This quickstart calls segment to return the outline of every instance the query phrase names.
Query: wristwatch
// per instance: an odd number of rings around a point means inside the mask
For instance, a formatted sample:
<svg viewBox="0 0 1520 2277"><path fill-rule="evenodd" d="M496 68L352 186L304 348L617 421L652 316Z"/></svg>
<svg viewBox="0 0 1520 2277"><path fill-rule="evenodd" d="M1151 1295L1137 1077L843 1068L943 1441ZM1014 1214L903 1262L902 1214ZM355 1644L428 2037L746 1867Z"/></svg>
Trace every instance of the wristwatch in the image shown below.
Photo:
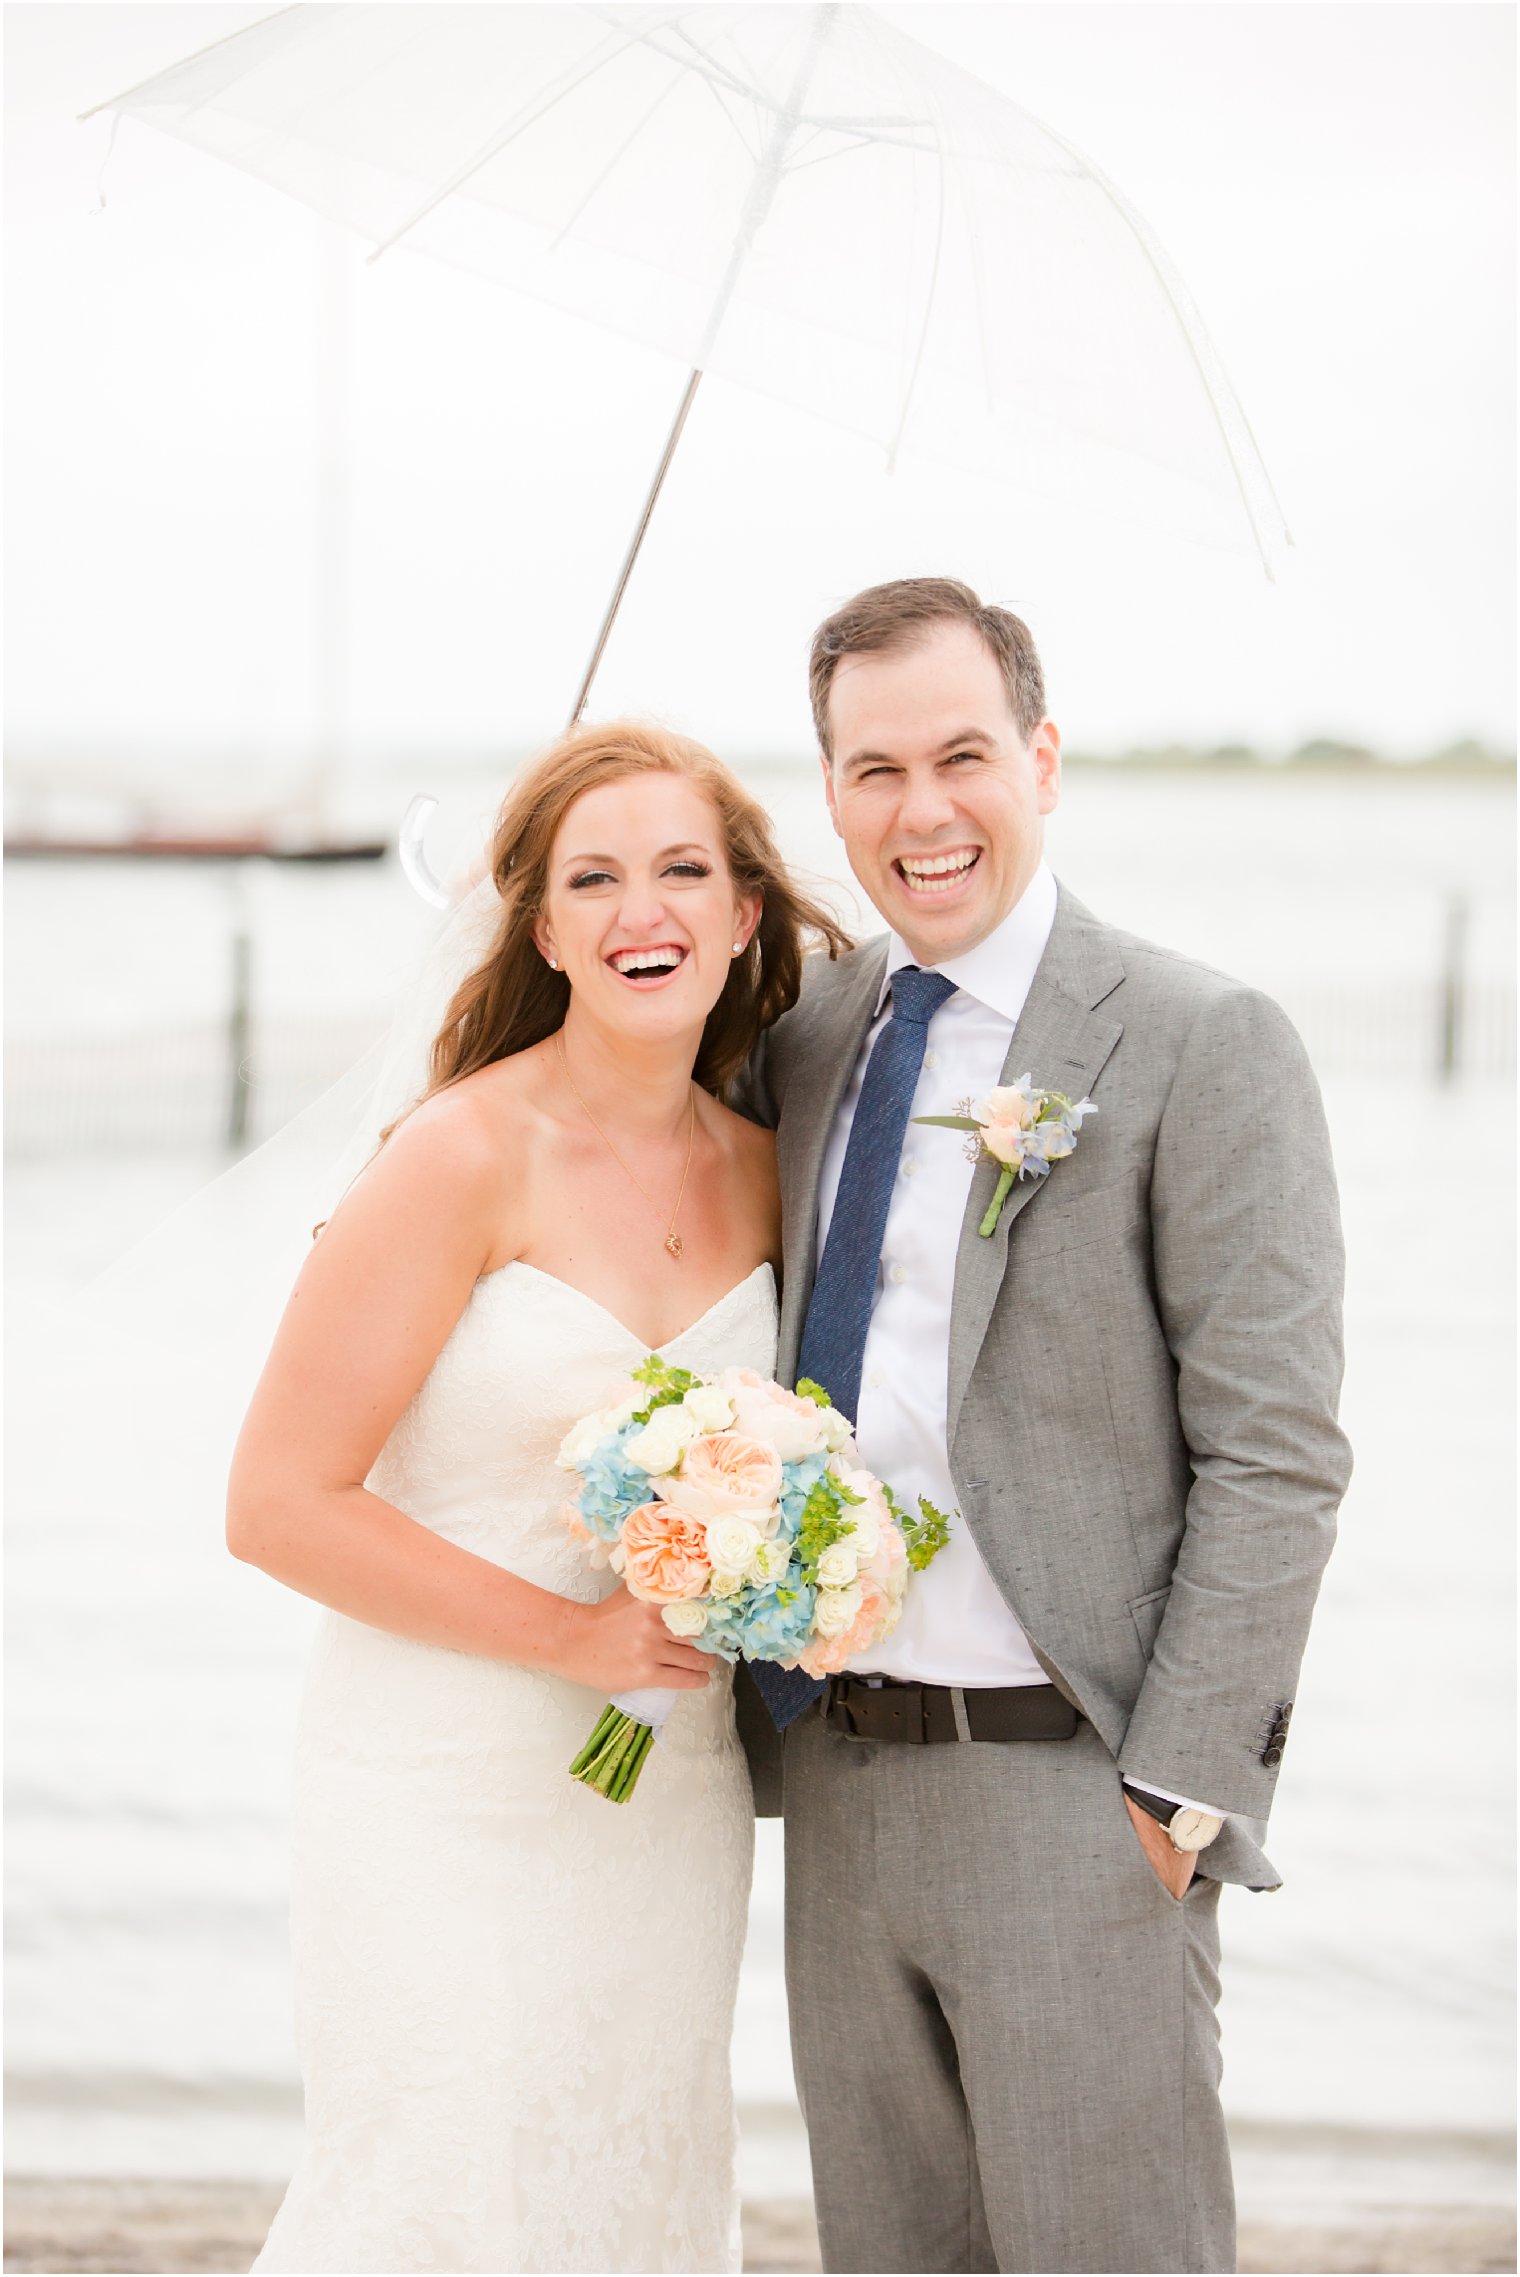
<svg viewBox="0 0 1520 2277"><path fill-rule="evenodd" d="M1220 1832L1224 1822L1221 1817L1190 1807L1180 1807L1169 1800L1149 1793L1124 1781L1124 1792L1135 1804L1163 1826L1176 1852L1193 1855L1206 1848Z"/></svg>

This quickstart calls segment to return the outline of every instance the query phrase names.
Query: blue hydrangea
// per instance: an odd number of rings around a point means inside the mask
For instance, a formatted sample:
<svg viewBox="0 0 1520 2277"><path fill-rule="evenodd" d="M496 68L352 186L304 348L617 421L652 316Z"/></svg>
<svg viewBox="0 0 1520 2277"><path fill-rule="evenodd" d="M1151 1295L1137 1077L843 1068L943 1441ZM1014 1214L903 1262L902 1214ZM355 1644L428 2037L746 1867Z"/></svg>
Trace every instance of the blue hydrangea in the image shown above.
<svg viewBox="0 0 1520 2277"><path fill-rule="evenodd" d="M732 1599L712 1602L707 1605L707 1625L693 1642L700 1651L715 1653L731 1663L739 1659L742 1648L744 1603L754 1593L747 1589Z"/></svg>
<svg viewBox="0 0 1520 2277"><path fill-rule="evenodd" d="M746 1658L783 1660L796 1657L809 1641L817 1592L812 1586L798 1582L786 1582L746 1591L742 1619L742 1641Z"/></svg>
<svg viewBox="0 0 1520 2277"><path fill-rule="evenodd" d="M785 1463L783 1471L783 1483L779 1499L783 1522L782 1531L788 1539L795 1539L809 1492L826 1470L827 1456L820 1452Z"/></svg>
<svg viewBox="0 0 1520 2277"><path fill-rule="evenodd" d="M581 1466L582 1486L575 1503L590 1529L604 1541L616 1541L624 1518L650 1498L651 1486L648 1472L626 1459L625 1446L641 1426L629 1424L603 1442Z"/></svg>

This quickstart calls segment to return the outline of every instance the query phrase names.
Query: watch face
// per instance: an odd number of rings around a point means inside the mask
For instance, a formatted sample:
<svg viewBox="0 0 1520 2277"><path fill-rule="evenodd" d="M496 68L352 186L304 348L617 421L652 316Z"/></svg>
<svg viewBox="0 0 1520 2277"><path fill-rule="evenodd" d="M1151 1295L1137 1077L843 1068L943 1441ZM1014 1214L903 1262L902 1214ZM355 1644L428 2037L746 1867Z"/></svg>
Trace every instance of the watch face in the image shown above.
<svg viewBox="0 0 1520 2277"><path fill-rule="evenodd" d="M1197 1852L1206 1847L1220 1831L1222 1820L1204 1812L1192 1809L1180 1809L1172 1820L1168 1831L1175 1848L1184 1852Z"/></svg>

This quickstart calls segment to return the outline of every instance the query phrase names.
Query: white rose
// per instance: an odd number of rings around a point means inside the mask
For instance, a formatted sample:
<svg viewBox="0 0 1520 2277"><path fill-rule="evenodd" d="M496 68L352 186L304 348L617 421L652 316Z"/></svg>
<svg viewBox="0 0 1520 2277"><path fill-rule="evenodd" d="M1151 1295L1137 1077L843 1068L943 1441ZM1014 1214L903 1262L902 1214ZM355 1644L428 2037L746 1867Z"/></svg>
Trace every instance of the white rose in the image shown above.
<svg viewBox="0 0 1520 2277"><path fill-rule="evenodd" d="M853 1434L848 1419L836 1409L830 1407L819 1411L819 1418L823 1436L823 1445L830 1454L837 1454L852 1446Z"/></svg>
<svg viewBox="0 0 1520 2277"><path fill-rule="evenodd" d="M818 1584L827 1589L846 1588L856 1580L859 1567L859 1559L852 1539L846 1538L830 1544L820 1555L817 1568Z"/></svg>
<svg viewBox="0 0 1520 2277"><path fill-rule="evenodd" d="M678 1403L656 1409L648 1424L627 1442L625 1452L627 1459L653 1476L665 1474L675 1469L685 1449L698 1434L696 1425Z"/></svg>
<svg viewBox="0 0 1520 2277"><path fill-rule="evenodd" d="M700 1634L707 1624L707 1611L702 1604L687 1600L665 1605L662 1611L662 1618L667 1628L675 1637L689 1638Z"/></svg>
<svg viewBox="0 0 1520 2277"><path fill-rule="evenodd" d="M781 1581L786 1573L790 1562L790 1545L782 1539L768 1539L760 1542L750 1562L746 1576L748 1580L758 1586Z"/></svg>
<svg viewBox="0 0 1520 2277"><path fill-rule="evenodd" d="M848 1516L853 1530L847 1540L859 1564L865 1564L876 1555L880 1538L880 1528L876 1512L864 1501L859 1504L848 1506Z"/></svg>
<svg viewBox="0 0 1520 2277"><path fill-rule="evenodd" d="M823 1639L835 1639L852 1626L861 1608L862 1592L858 1584L843 1588L822 1588L816 1600L814 1620L816 1634Z"/></svg>
<svg viewBox="0 0 1520 2277"><path fill-rule="evenodd" d="M759 1528L747 1518L735 1515L715 1517L706 1524L707 1554L715 1572L743 1574L750 1564L762 1540Z"/></svg>
<svg viewBox="0 0 1520 2277"><path fill-rule="evenodd" d="M733 1418L733 1402L719 1386L700 1386L686 1393L681 1404L685 1412L693 1419L698 1433L704 1435L725 1430Z"/></svg>
<svg viewBox="0 0 1520 2277"><path fill-rule="evenodd" d="M557 1467L570 1472L578 1471L603 1440L610 1437L618 1426L606 1411L598 1411L577 1422L563 1440L556 1458Z"/></svg>
<svg viewBox="0 0 1520 2277"><path fill-rule="evenodd" d="M707 1589L708 1596L717 1601L728 1600L738 1595L744 1587L746 1578L743 1571L715 1569L710 1574Z"/></svg>

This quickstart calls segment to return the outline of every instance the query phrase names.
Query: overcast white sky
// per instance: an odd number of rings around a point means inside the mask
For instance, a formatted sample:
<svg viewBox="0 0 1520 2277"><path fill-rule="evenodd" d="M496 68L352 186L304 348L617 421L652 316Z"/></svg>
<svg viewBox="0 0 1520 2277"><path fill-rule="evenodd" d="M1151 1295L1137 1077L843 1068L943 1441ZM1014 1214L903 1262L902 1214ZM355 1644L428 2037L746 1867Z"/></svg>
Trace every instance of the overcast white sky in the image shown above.
<svg viewBox="0 0 1520 2277"><path fill-rule="evenodd" d="M1040 115L1092 155L1154 225L1190 284L1244 400L1299 543L1275 589L1241 558L1071 524L940 467L882 473L878 453L774 405L717 384L700 399L593 706L659 712L736 756L809 749L802 669L811 625L857 585L909 572L957 573L1029 616L1046 656L1054 710L1077 748L1245 739L1276 749L1323 731L1410 755L1468 733L1514 746L1513 9L1484 3L940 3L885 12ZM197 749L260 758L305 747L319 730L321 617L314 570L324 276L336 262L350 273L353 320L348 430L353 544L341 706L349 753L520 751L559 727L683 377L672 364L471 278L400 255L369 270L319 222L271 192L130 122L121 129L95 212L110 123L75 124L75 114L266 9L123 3L6 8L9 715L13 749Z"/></svg>

